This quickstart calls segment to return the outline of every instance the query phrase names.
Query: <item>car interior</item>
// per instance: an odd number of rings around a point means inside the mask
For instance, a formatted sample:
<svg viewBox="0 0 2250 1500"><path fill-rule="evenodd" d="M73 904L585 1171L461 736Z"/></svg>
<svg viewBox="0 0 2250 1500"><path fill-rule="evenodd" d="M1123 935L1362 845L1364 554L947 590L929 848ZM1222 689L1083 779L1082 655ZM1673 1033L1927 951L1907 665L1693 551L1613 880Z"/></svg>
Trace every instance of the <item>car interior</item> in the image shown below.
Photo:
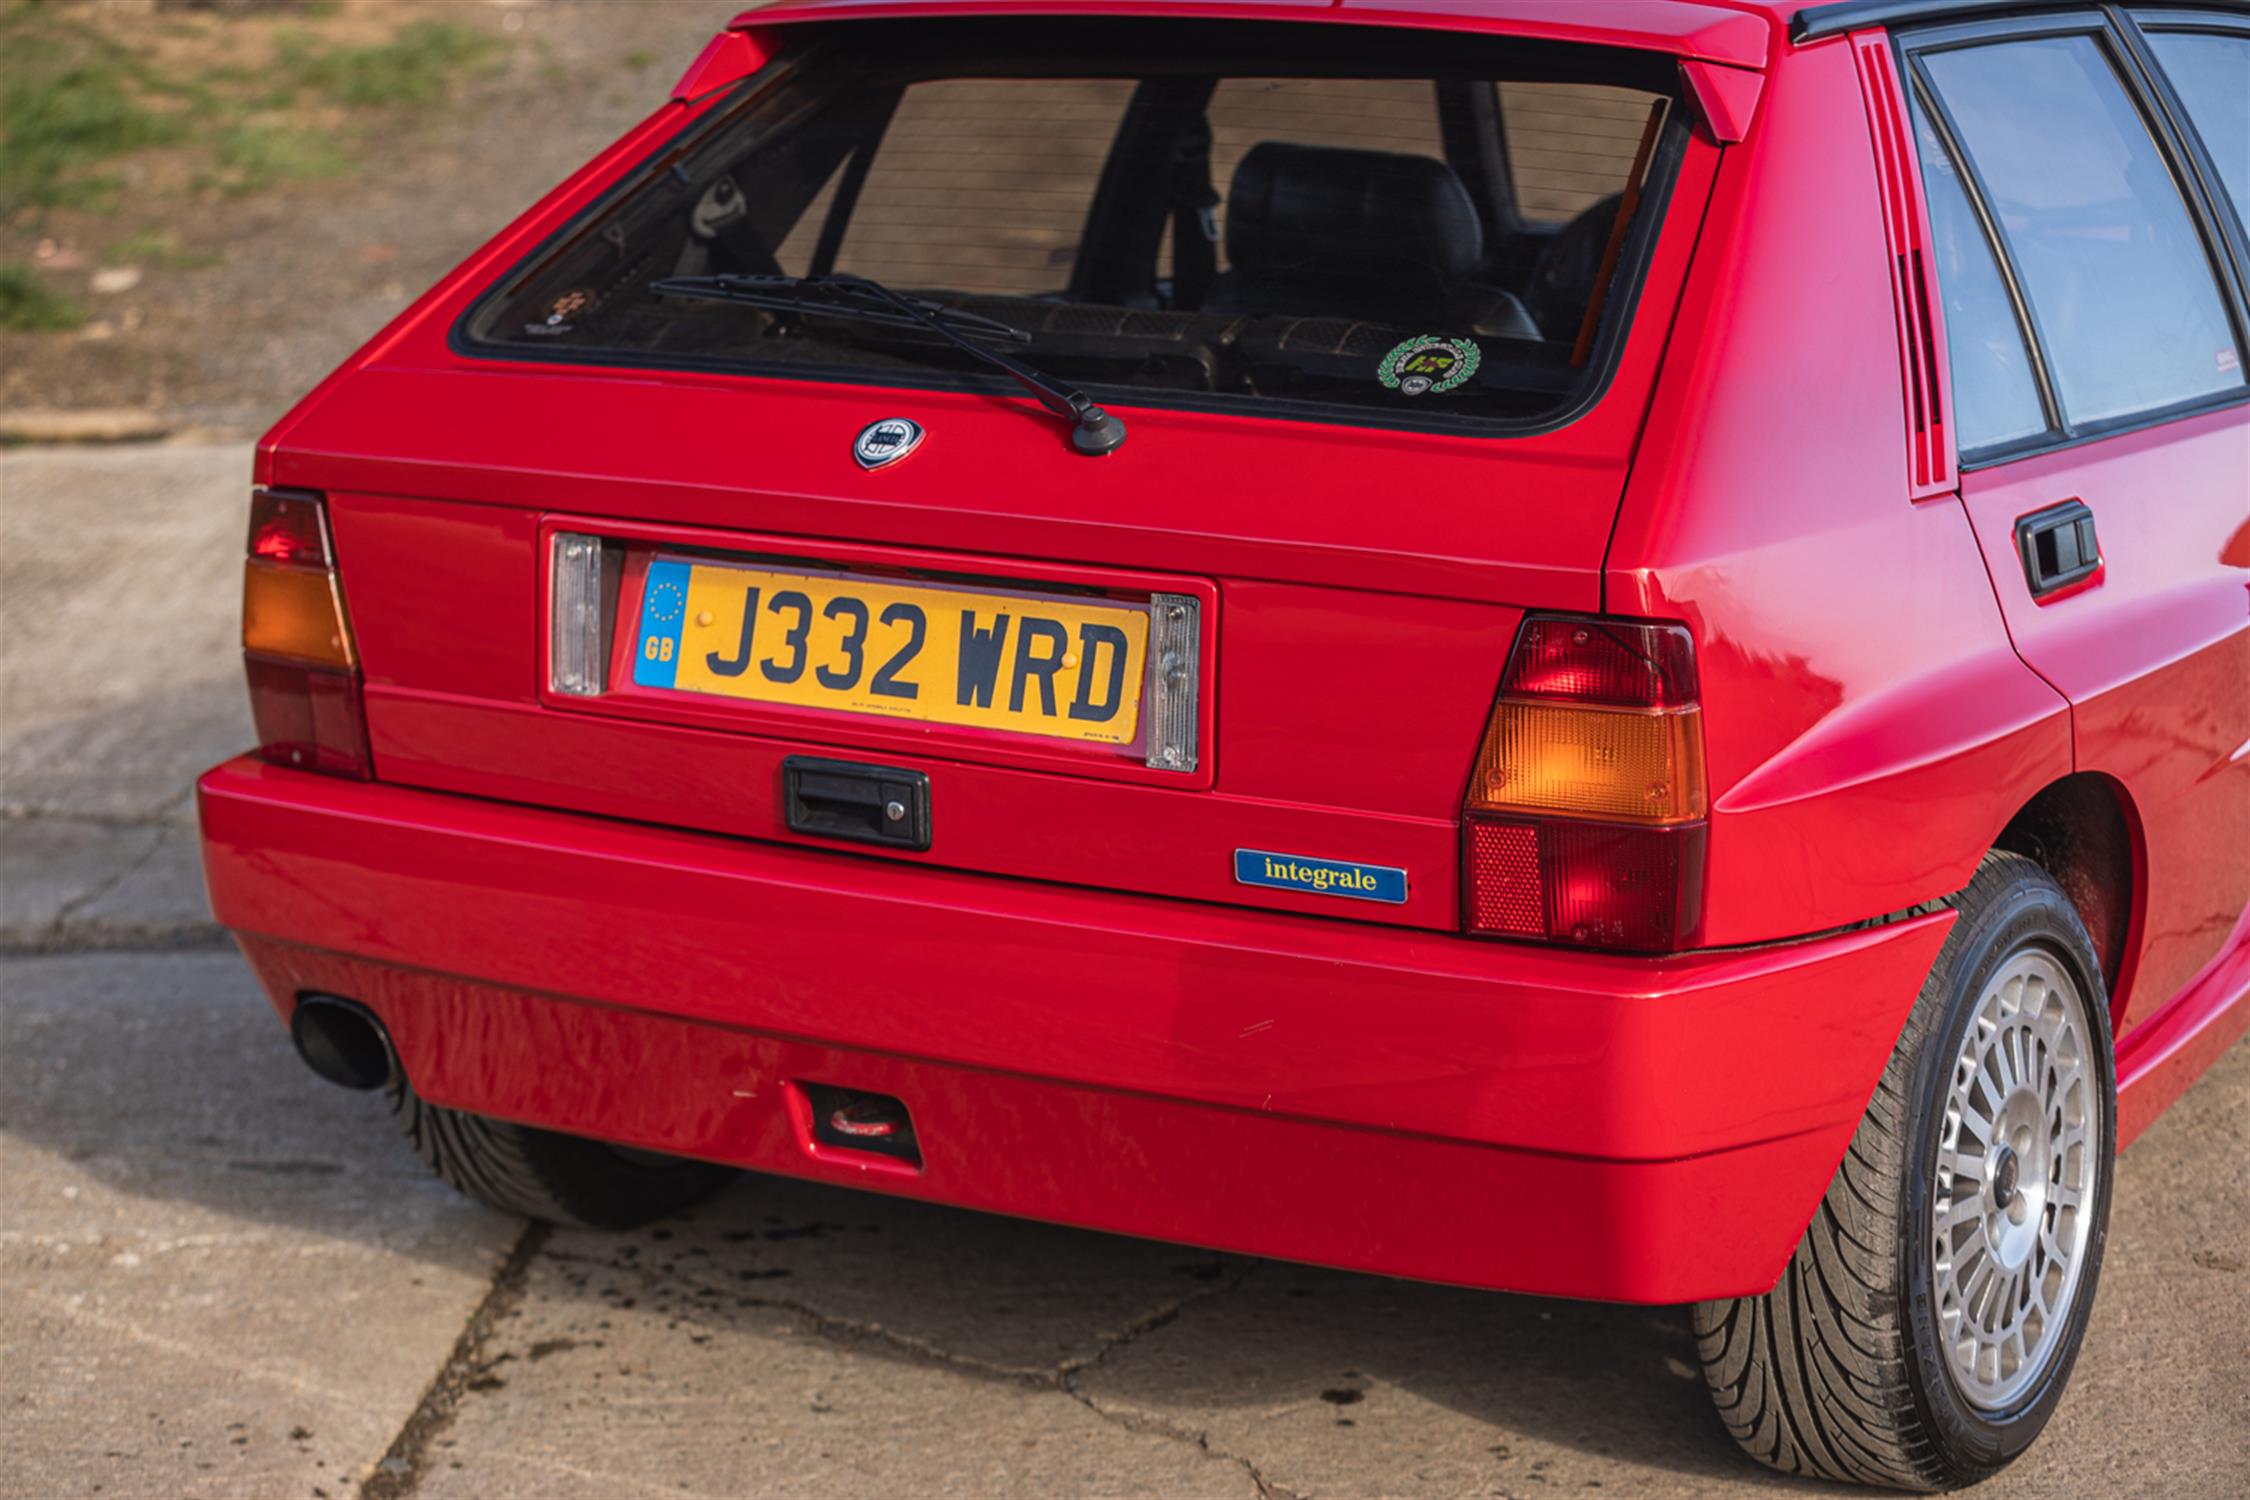
<svg viewBox="0 0 2250 1500"><path fill-rule="evenodd" d="M928 332L789 309L732 307L653 293L650 283L670 277L870 275L918 300L1020 329L1013 353L1122 400L1296 401L1349 409L1343 420L1550 421L1598 383L1607 333L1621 324L1686 131L1670 71L1632 53L1529 43L1453 45L1442 67L1409 42L1342 48L1333 34L1264 26L1257 46L1168 45L1170 26L1052 23L984 50L974 25L887 28L881 48L816 45L783 78L725 110L473 310L463 340L471 352L680 366L783 367L796 376L955 384L977 366ZM1473 342L1472 378L1402 394L1378 377L1387 353L1419 337ZM1510 135L1509 91L1545 89L1567 96L1534 109L1549 144L1528 152ZM1534 178L1577 196L1565 218L1526 211ZM1603 111L1590 125L1573 119L1589 98Z"/></svg>

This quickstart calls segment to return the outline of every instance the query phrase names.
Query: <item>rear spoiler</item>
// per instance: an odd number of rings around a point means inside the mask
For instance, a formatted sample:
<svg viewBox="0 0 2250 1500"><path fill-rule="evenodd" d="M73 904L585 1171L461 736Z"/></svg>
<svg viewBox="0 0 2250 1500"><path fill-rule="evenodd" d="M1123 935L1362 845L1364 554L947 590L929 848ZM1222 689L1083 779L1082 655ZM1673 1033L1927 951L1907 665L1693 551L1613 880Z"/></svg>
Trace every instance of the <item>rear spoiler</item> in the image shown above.
<svg viewBox="0 0 2250 1500"><path fill-rule="evenodd" d="M671 93L674 101L689 102L748 77L781 50L773 28L793 23L988 16L1166 16L1403 25L1412 30L1490 32L1669 53L1679 58L1683 90L1713 139L1723 144L1744 140L1759 99L1772 36L1765 20L1747 13L1698 4L1634 7L1610 20L1594 20L1582 0L1490 0L1472 10L1340 0L1336 6L1226 0L950 0L784 0L737 16L688 68Z"/></svg>

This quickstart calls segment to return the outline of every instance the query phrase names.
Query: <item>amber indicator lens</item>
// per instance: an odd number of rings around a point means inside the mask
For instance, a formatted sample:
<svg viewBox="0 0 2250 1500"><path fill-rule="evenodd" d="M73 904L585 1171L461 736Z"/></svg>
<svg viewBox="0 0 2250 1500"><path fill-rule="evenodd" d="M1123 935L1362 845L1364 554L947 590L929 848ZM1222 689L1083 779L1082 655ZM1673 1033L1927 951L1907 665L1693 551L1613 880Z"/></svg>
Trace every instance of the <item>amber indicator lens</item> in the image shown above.
<svg viewBox="0 0 2250 1500"><path fill-rule="evenodd" d="M343 617L333 576L326 568L315 570L273 565L251 558L245 565L242 632L244 650L252 653L347 669L354 665L352 645Z"/></svg>
<svg viewBox="0 0 2250 1500"><path fill-rule="evenodd" d="M1517 810L1656 823L1678 823L1700 818L1705 811L1700 714L1695 708L1658 712L1573 707L1557 703L1504 701L1494 711L1470 791L1470 807L1483 811Z"/></svg>

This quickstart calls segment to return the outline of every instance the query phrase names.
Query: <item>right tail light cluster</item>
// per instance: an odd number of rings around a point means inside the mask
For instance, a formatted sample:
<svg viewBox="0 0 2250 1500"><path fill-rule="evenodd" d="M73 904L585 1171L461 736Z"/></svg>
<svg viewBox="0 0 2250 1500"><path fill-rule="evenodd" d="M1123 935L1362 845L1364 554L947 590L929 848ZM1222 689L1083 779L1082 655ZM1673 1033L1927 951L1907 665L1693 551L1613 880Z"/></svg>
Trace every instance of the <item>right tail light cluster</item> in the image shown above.
<svg viewBox="0 0 2250 1500"><path fill-rule="evenodd" d="M1698 682L1692 637L1683 625L1547 615L1527 616L1508 662L1466 796L1461 836L1465 932L1618 950L1660 952L1693 946L1700 928L1707 811Z"/></svg>

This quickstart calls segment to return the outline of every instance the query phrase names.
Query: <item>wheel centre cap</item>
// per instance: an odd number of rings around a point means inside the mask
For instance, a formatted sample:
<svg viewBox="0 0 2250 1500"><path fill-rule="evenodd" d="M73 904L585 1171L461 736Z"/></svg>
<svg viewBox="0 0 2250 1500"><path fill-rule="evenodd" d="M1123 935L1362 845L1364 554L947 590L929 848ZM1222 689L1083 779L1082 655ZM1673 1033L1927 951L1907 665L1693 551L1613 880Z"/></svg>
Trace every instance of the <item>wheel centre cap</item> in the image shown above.
<svg viewBox="0 0 2250 1500"><path fill-rule="evenodd" d="M2003 1146L1999 1152L1995 1167L1992 1188L1993 1206L2002 1211L2008 1210L2015 1200L2018 1191L2019 1159L2013 1148Z"/></svg>

